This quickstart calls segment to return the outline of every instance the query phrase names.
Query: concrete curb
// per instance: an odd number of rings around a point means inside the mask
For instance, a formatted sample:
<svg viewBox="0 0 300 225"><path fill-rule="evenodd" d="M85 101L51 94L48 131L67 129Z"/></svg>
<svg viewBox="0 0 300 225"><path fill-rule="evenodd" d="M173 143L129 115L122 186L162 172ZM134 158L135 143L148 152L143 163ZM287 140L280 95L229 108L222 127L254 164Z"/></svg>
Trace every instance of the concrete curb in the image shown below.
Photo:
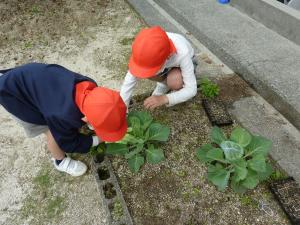
<svg viewBox="0 0 300 225"><path fill-rule="evenodd" d="M111 163L109 159L106 156L102 162L98 162L94 158L94 167L93 171L98 185L103 205L107 214L110 215L109 220L109 224L114 225L133 225L132 219L129 212L117 179L113 171ZM119 215L120 218L114 219L113 211L116 203L121 205L122 211L122 215ZM116 194L113 196L108 196L105 194L105 190L108 186ZM98 173L99 169L106 173L107 177L101 178Z"/></svg>
<svg viewBox="0 0 300 225"><path fill-rule="evenodd" d="M275 31L281 35L294 42L300 46L300 12L286 5L281 3L274 0L253 0L249 1L241 0L231 0L230 4L248 15L259 22L263 23L267 27Z"/></svg>
<svg viewBox="0 0 300 225"><path fill-rule="evenodd" d="M235 102L229 110L229 111L235 118L237 122L250 131L264 136L272 140L273 146L270 152L271 156L276 162L282 168L300 184L300 132L284 118L284 117L262 98L256 94L255 96L251 97L243 98Z"/></svg>

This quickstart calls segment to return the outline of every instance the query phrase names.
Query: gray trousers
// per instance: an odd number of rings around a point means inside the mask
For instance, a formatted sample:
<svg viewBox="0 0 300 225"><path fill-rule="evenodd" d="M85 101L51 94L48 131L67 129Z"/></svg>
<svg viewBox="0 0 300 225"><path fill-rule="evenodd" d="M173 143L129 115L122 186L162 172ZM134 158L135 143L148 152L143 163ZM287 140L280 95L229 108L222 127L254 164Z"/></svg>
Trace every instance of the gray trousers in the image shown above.
<svg viewBox="0 0 300 225"><path fill-rule="evenodd" d="M37 136L48 131L49 130L48 126L44 125L39 125L26 122L22 120L21 120L13 115L12 116L24 129L27 136L27 137L32 138Z"/></svg>

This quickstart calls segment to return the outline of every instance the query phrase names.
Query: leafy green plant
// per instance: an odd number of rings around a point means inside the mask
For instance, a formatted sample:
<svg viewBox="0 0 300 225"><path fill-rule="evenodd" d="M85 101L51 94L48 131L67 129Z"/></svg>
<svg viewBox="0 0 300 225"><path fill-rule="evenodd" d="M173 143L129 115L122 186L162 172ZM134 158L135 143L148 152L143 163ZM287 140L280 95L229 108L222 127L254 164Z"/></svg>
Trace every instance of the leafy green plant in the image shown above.
<svg viewBox="0 0 300 225"><path fill-rule="evenodd" d="M217 84L213 83L212 81L207 78L203 78L200 80L201 90L202 93L206 98L211 99L219 95L219 92L220 90Z"/></svg>
<svg viewBox="0 0 300 225"><path fill-rule="evenodd" d="M233 130L229 138L227 138L220 128L215 126L212 130L211 135L211 140L212 144L206 144L197 150L197 158L202 162L208 164L208 180L212 182L220 191L224 191L228 185L229 181L231 187L235 192L242 193L247 192L247 189L252 189L256 187L260 181L266 180L272 173L272 167L266 160L267 155L272 145L271 141L261 136L255 136L243 128L238 127Z"/></svg>
<svg viewBox="0 0 300 225"><path fill-rule="evenodd" d="M117 155L122 155L127 159L130 170L135 173L139 171L140 167L147 161L147 162L152 164L156 164L165 159L164 155L163 150L158 147L159 142L166 142L169 136L170 130L169 128L154 121L150 114L144 111L136 111L128 114L127 120L128 124L128 129L127 133L124 138L120 141L116 143L107 143L106 154Z"/></svg>

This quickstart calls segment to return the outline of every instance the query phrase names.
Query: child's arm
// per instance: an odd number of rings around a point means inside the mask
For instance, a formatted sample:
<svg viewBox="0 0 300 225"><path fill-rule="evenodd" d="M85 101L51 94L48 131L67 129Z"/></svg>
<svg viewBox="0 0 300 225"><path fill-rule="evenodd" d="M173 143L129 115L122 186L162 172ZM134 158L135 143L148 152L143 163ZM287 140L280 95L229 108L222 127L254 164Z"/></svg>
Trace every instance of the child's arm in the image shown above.
<svg viewBox="0 0 300 225"><path fill-rule="evenodd" d="M190 99L196 95L197 93L197 83L196 78L194 72L194 66L192 60L189 55L187 55L181 60L180 67L183 79L183 88L175 92L174 92L167 94L167 95L169 102L167 106L172 106L186 101Z"/></svg>
<svg viewBox="0 0 300 225"><path fill-rule="evenodd" d="M133 90L138 80L136 77L135 77L128 71L126 75L120 91L120 94L127 107L129 106L129 104Z"/></svg>

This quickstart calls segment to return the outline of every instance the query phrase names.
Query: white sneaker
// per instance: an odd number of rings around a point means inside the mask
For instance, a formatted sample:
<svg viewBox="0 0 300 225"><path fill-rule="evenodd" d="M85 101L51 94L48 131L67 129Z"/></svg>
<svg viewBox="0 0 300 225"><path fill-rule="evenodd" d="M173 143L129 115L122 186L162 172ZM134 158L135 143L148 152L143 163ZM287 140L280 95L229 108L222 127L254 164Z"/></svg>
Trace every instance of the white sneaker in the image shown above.
<svg viewBox="0 0 300 225"><path fill-rule="evenodd" d="M56 169L62 172L65 172L71 175L72 176L80 176L84 174L87 170L87 167L83 162L71 159L70 157L65 157L62 162L58 165L57 164L54 158L52 158L54 166Z"/></svg>

